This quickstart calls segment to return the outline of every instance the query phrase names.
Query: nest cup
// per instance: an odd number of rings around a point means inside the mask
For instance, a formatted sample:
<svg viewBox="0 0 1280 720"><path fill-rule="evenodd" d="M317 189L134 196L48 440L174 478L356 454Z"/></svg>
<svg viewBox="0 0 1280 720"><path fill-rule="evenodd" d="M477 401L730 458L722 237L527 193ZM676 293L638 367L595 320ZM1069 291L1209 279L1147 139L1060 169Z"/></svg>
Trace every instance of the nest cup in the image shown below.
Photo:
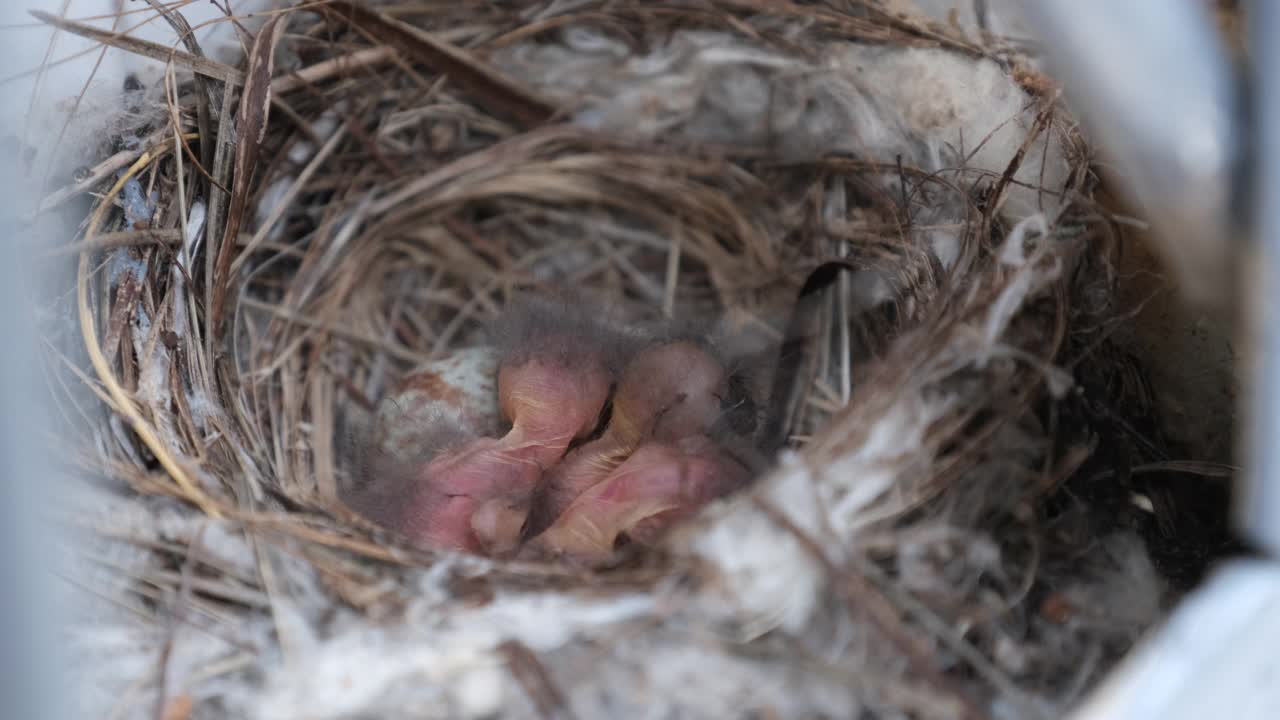
<svg viewBox="0 0 1280 720"><path fill-rule="evenodd" d="M88 602L73 642L83 651L87 707L111 706L122 718L178 707L193 717L763 717L1054 717L1073 704L1229 543L1220 514L1228 459L1167 427L1149 385L1123 263L1133 242L1101 196L1088 145L1034 59L1009 39L870 4L710 3L328 3L239 19L244 56L226 63L191 42L151 52L167 64L115 124L116 138L55 200L96 192L71 251L77 253L76 313L82 339L50 332L67 380L52 400L79 422L67 441L94 482L66 513L100 542L109 561L72 550L108 603ZM751 490L715 504L653 552L605 570L495 561L416 548L354 515L334 499L356 469L349 439L373 432L376 413L413 369L487 342L483 329L517 293L569 287L621 323L695 326L741 366L787 443ZM132 52L147 52L118 34L100 40ZM162 14L182 34L179 7Z"/></svg>

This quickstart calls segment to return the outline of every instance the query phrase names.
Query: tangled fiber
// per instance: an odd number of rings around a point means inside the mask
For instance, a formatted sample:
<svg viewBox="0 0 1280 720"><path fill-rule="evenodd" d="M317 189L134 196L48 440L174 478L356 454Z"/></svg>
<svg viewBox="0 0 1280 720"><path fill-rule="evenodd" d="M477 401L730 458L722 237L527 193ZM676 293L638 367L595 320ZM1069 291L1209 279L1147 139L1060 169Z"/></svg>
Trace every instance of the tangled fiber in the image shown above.
<svg viewBox="0 0 1280 720"><path fill-rule="evenodd" d="M85 203L81 226L48 254L79 257L75 279L46 323L52 401L64 416L58 451L83 476L56 511L83 539L62 549L86 598L69 639L85 689L82 706L93 717L240 718L737 717L1031 718L1059 716L1151 625L1225 541L1214 490L1231 469L1168 437L1141 361L1116 340L1140 310L1120 269L1132 250L1117 210L1101 200L1090 146L1036 60L1014 39L877 2L601 1L311 3L224 21L246 48L238 59L210 57L195 41L156 45L47 16L48 23L163 62L163 70L136 78L82 171L46 198L45 209ZM480 329L516 291L569 286L637 321L671 318L701 325L742 362L799 347L799 361L763 362L758 391L789 440L751 490L719 502L672 536L663 548L604 570L496 561L414 548L347 511L333 498L353 478L349 446L409 369L485 341ZM183 4L150 3L150 11L184 34Z"/></svg>

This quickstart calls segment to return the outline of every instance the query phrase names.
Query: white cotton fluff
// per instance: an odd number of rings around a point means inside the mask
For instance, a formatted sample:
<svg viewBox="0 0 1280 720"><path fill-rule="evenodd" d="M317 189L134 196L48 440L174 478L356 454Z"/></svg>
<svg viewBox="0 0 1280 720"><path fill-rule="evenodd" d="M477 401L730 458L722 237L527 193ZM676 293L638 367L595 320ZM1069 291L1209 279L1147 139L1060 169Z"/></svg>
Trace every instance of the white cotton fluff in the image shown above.
<svg viewBox="0 0 1280 720"><path fill-rule="evenodd" d="M931 173L960 192L933 183L912 216L945 268L955 261L959 251L959 230L967 218L968 202L962 193L977 184L993 187L1020 149L1025 154L1003 197L1002 214L1012 223L1039 212L1053 217L1068 177L1069 128L1052 122L1029 141L1041 107L994 61L937 48L920 48L834 43L814 61L767 49L724 33L680 30L665 42L637 55L629 54L621 43L594 31L579 29L563 34L562 43L523 44L496 54L499 67L574 109L576 122L591 128L646 138L665 134L714 145L767 148L786 159L801 161L835 153L887 165L880 179L890 197L901 196L896 163Z"/></svg>
<svg viewBox="0 0 1280 720"><path fill-rule="evenodd" d="M902 508L891 495L895 487L930 462L923 440L927 427L951 408L946 399L927 402L921 398L903 397L872 425L865 442L826 467L811 467L796 454L784 454L779 468L763 480L753 495L787 517L794 526L828 550L848 546L862 527ZM797 634L811 622L825 588L825 569L790 529L785 528L757 506L751 497L737 497L706 513L706 520L688 539L689 548L717 571L718 583L705 594L706 613L744 624L743 633L750 638L779 628Z"/></svg>
<svg viewBox="0 0 1280 720"><path fill-rule="evenodd" d="M818 561L807 552L802 542L754 504L751 497L738 496L706 511L705 521L689 539L689 549L716 570L718 582L704 593L702 610L710 617L742 624L743 639L749 639L779 628L792 632L798 631L806 625L816 609L824 584L824 570ZM786 455L778 470L761 481L761 486L753 493L789 518L806 532L815 532L820 516L817 493L811 472L795 455Z"/></svg>
<svg viewBox="0 0 1280 720"><path fill-rule="evenodd" d="M226 523L184 513L175 503L165 500L142 502L86 487L72 497L67 511L77 519L77 526L103 532L93 543L79 542L58 549L69 578L78 585L93 588L97 602L85 602L73 609L66 637L67 655L72 661L67 670L77 689L71 699L83 716L154 717L163 663L164 696L188 695L198 702L221 697L229 688L245 684L239 673L249 666L248 656L270 646L270 623L260 616L227 626L190 607L180 598L164 595L156 600L165 610L161 623L135 614L150 586L145 579L150 573L170 570L170 564L155 547L186 545L198 537L198 559L222 568L227 574L252 582L255 576L254 555L243 535L229 530ZM214 668L221 668L220 674L208 675Z"/></svg>
<svg viewBox="0 0 1280 720"><path fill-rule="evenodd" d="M850 150L889 163L897 158L930 172L938 172L965 188L981 176L993 181L1004 173L1010 161L1026 143L1039 110L1024 90L994 61L967 57L947 50L931 48L885 48L852 44L835 59L833 70L852 85L861 104L854 123L856 141ZM1021 165L1001 211L1015 221L1037 212L1051 213L1061 206L1056 194L1063 190L1068 174L1067 150L1062 135L1064 128L1049 128L1027 146Z"/></svg>
<svg viewBox="0 0 1280 720"><path fill-rule="evenodd" d="M480 607L460 608L439 592L438 580L431 583L436 589L413 601L403 622L384 627L371 626L365 618L349 615L334 623L336 628L329 638L311 644L302 652L284 656L279 666L268 668L263 694L245 698L247 716L264 720L302 716L320 720L347 718L359 713L388 718L485 718L505 707L515 707L521 698L511 694L519 687L510 682L499 645L512 639L537 652L550 652L576 639L604 634L609 628L653 612L653 599L645 595L591 599L556 593L502 594Z"/></svg>

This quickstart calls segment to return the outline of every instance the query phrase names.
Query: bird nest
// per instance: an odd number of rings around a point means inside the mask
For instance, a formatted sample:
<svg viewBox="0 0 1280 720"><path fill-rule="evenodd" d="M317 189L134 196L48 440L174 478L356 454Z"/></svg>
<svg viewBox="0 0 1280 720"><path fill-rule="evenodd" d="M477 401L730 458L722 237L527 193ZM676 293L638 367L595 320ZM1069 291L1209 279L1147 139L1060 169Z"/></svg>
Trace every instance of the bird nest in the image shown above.
<svg viewBox="0 0 1280 720"><path fill-rule="evenodd" d="M187 717L1052 717L1079 699L1218 550L1220 499L1179 479L1223 471L1167 438L1140 359L1119 341L1140 311L1120 269L1131 250L1115 208L1101 201L1089 146L1036 61L1012 41L863 3L707 2L312 3L238 24L246 52L237 66L208 58L195 42L163 47L50 18L64 28L167 63L155 83L130 85L130 110L111 120L111 144L47 206L93 193L87 219L67 248L77 254L76 338L50 327L48 347L63 349L55 402L66 411L65 451L92 481L63 511L91 540L69 549L89 598L71 637L93 715ZM602 567L485 558L417 546L347 510L338 499L357 471L351 440L366 435L412 369L485 342L484 328L520 292L568 288L630 322L692 326L743 369L765 422L786 441L749 489L714 503L655 547ZM175 10L164 16L181 35L187 25Z"/></svg>

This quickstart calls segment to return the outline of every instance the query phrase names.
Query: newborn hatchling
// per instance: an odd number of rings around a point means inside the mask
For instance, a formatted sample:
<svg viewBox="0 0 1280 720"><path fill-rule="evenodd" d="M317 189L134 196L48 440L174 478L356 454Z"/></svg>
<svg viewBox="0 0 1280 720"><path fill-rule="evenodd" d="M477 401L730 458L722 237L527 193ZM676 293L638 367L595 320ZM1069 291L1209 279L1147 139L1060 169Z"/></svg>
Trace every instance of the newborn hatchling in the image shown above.
<svg viewBox="0 0 1280 720"><path fill-rule="evenodd" d="M671 521L686 516L709 501L746 483L746 469L721 451L708 435L728 402L728 375L723 365L708 350L689 340L654 343L639 352L622 372L614 396L612 414L602 436L572 451L561 463L547 473L540 515L553 524L534 540L534 547L588 559L608 556L621 536L640 542L653 542Z"/></svg>
<svg viewBox="0 0 1280 720"><path fill-rule="evenodd" d="M497 408L510 429L499 437L471 436L453 441L421 461L407 462L373 451L359 486L343 498L356 511L422 545L504 557L522 550L522 556L566 556L585 563L606 560L621 540L655 544L672 524L747 482L750 473L712 436L728 402L729 382L723 363L701 342L689 339L657 340L617 331L589 316L586 304L542 297L515 302L493 328L497 343ZM457 419L457 411L413 417L400 413L392 421L420 422L422 438L447 436L457 428L428 427ZM430 402L459 402L447 386Z"/></svg>

